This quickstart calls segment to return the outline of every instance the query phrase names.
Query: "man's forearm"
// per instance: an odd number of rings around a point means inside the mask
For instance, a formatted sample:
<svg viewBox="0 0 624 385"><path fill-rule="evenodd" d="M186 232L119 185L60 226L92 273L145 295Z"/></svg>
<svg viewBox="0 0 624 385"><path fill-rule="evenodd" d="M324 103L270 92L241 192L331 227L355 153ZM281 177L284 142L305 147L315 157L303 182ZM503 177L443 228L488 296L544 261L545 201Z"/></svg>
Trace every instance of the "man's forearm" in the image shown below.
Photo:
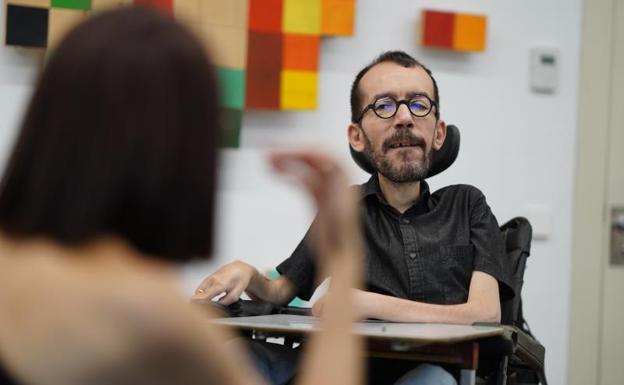
<svg viewBox="0 0 624 385"><path fill-rule="evenodd" d="M454 305L438 305L408 300L370 292L361 292L361 297L359 302L362 309L362 313L364 317L397 322L427 322L461 324L471 324L475 322L500 322L500 305L497 307L475 301Z"/></svg>
<svg viewBox="0 0 624 385"><path fill-rule="evenodd" d="M281 276L275 280L271 280L266 277L257 270L251 280L249 285L246 290L247 294L254 299L279 304L285 304L291 301L295 294L295 287L285 276Z"/></svg>
<svg viewBox="0 0 624 385"><path fill-rule="evenodd" d="M399 322L429 322L463 324L471 324L477 322L500 322L501 314L498 282L492 275L479 271L473 271L468 296L466 303L451 305L439 305L414 301L368 292L360 292L360 297L357 301L361 309L361 314L368 318L374 318Z"/></svg>

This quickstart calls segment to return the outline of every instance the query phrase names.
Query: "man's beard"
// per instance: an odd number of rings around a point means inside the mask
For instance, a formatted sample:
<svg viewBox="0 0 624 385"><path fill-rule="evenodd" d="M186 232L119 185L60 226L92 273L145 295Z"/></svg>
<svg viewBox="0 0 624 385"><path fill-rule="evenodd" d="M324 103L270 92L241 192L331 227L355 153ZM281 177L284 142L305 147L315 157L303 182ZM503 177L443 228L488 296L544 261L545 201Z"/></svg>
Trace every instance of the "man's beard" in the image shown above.
<svg viewBox="0 0 624 385"><path fill-rule="evenodd" d="M429 171L431 164L432 150L427 151L425 143L423 139L416 136L407 129L398 130L390 137L385 140L382 145L381 151L376 151L373 147L371 142L362 128L362 132L365 140L365 147L363 154L368 161L372 164L377 171L393 183L407 183L420 181L425 179ZM399 166L394 166L390 160L384 154L391 149L393 145L400 142L407 143L412 146L419 146L423 149L424 157L422 161L418 160L407 162L401 162Z"/></svg>

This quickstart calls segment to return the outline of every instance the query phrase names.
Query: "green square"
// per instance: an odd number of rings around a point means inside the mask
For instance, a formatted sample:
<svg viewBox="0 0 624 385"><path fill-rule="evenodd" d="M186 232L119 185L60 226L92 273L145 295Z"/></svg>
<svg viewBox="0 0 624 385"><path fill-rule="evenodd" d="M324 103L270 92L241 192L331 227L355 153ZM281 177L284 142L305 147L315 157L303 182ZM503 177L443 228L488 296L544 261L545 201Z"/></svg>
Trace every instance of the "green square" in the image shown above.
<svg viewBox="0 0 624 385"><path fill-rule="evenodd" d="M219 82L220 92L220 105L223 107L235 109L243 109L245 98L245 74L244 70L221 67L217 68L217 74Z"/></svg>
<svg viewBox="0 0 624 385"><path fill-rule="evenodd" d="M90 10L91 8L91 0L51 0L51 8L65 8L69 9Z"/></svg>
<svg viewBox="0 0 624 385"><path fill-rule="evenodd" d="M242 120L242 110L222 107L220 110L221 123L223 128L221 142L223 147L238 148L240 145L240 131Z"/></svg>

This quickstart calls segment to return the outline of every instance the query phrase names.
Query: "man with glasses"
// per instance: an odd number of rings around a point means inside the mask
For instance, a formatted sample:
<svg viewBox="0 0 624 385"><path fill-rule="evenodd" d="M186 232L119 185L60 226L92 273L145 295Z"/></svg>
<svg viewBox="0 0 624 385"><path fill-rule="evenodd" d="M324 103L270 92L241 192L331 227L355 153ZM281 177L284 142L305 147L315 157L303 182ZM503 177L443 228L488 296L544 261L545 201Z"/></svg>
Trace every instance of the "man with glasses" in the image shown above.
<svg viewBox="0 0 624 385"><path fill-rule="evenodd" d="M437 84L429 69L404 52L393 51L384 53L357 74L351 90L351 122L348 127L348 137L351 147L364 155L377 171L360 188L366 259L366 289L353 291L361 318L370 318L401 322L432 322L466 324L477 322L500 322L499 284L508 284L508 279L501 265L504 243L496 221L478 188L466 185L450 186L432 193L424 180L430 166L432 152L440 149L446 137L446 124L440 117L440 102ZM212 298L221 293L227 293L219 300L223 304L233 303L244 290L254 298L284 305L297 295L308 300L316 287L314 258L307 246L307 233L292 255L277 267L281 275L277 280L269 281L254 268L242 262L235 262L223 267L202 282L195 293L200 298ZM372 360L369 364L369 384L455 384L455 379L442 368L431 365L421 365L412 370L402 363ZM324 301L322 297L314 304L313 313L322 314Z"/></svg>

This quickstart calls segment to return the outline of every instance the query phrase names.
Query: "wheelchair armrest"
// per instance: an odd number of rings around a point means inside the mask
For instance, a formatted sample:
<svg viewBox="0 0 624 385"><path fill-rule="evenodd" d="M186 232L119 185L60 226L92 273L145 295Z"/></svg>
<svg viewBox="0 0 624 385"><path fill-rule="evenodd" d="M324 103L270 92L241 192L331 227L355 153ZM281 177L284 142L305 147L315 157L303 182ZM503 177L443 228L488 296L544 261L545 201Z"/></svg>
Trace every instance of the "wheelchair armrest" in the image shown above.
<svg viewBox="0 0 624 385"><path fill-rule="evenodd" d="M514 354L524 362L534 369L540 369L544 367L545 347L535 339L523 331L516 327L513 327L513 332L515 336L515 347Z"/></svg>
<svg viewBox="0 0 624 385"><path fill-rule="evenodd" d="M515 326L502 325L504 329L504 333L500 336L485 339L480 342L481 352L488 355L515 355L532 366L535 367L544 367L545 348L541 343L519 328Z"/></svg>
<svg viewBox="0 0 624 385"><path fill-rule="evenodd" d="M512 362L518 363L533 370L543 385L547 384L544 372L544 366L545 350L544 346L531 336L517 327L513 326L503 325L504 333L500 336L487 338L480 341L480 366L487 371L496 366L505 356Z"/></svg>

